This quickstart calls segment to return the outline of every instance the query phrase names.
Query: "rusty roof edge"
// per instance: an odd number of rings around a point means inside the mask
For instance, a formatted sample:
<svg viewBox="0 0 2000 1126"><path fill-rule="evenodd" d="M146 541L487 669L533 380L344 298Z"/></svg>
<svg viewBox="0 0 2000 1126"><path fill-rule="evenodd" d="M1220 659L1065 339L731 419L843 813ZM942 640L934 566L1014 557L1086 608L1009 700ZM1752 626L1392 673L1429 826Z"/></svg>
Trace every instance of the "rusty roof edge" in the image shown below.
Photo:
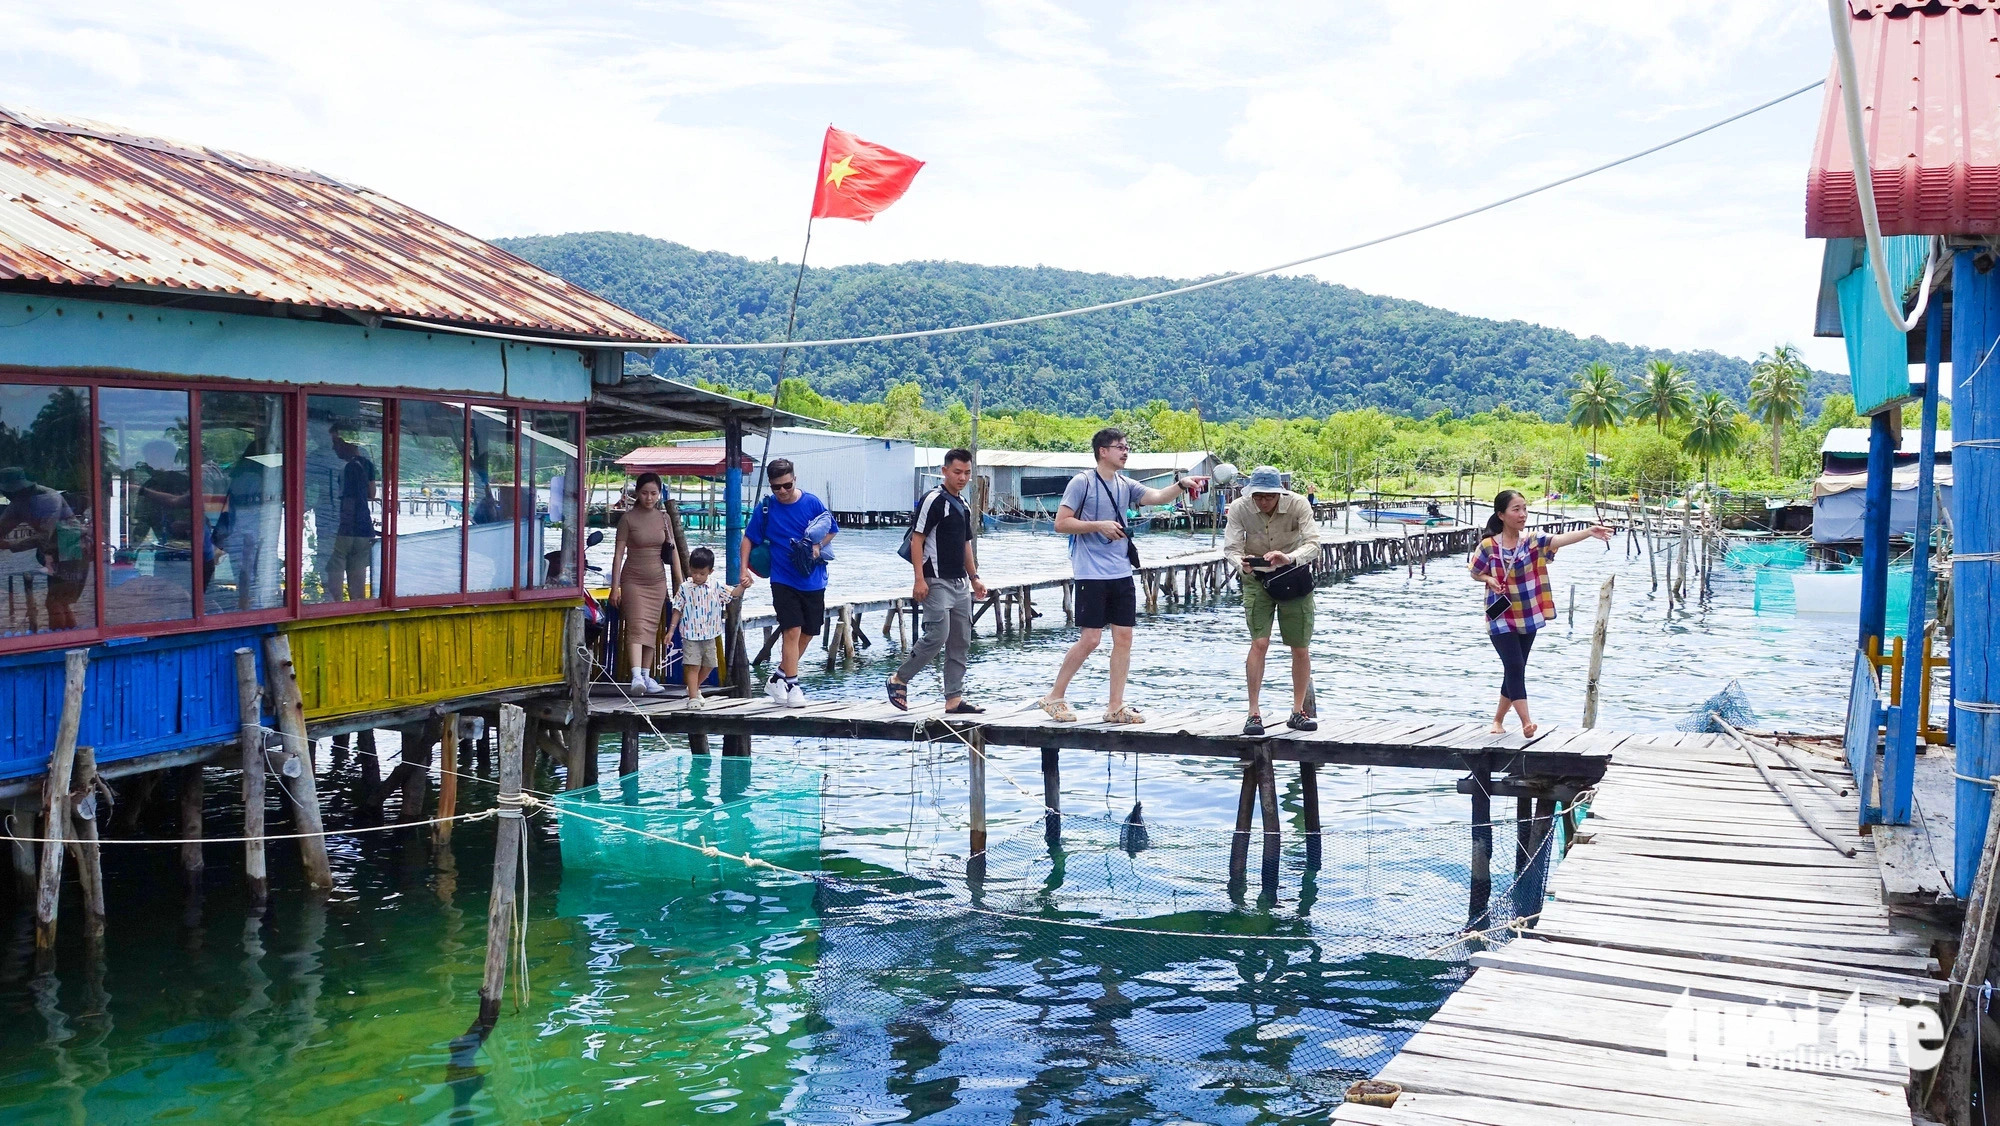
<svg viewBox="0 0 2000 1126"><path fill-rule="evenodd" d="M666 344L686 342L679 335L663 328L658 329L662 340L646 341L634 336L566 334L557 329L543 330L526 328L513 332L471 327L471 324L487 322L438 321L417 317L383 314L378 317L381 323L427 331L434 331L506 340L525 343L578 347L613 347L629 351L654 351Z"/></svg>
<svg viewBox="0 0 2000 1126"><path fill-rule="evenodd" d="M123 132L102 123L43 116L0 105L0 116L19 127L62 135L85 137L228 166L241 170L265 173L307 182L320 183L360 193L379 195L370 189L311 170L250 157L245 155L143 134Z"/></svg>

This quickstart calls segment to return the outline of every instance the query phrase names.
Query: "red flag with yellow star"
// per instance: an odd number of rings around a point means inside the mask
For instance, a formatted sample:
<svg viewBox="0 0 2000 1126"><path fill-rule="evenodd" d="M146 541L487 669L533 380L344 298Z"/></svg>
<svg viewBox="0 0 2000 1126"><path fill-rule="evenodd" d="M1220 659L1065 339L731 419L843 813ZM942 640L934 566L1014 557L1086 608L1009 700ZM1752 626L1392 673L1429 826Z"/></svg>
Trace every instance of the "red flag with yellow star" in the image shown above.
<svg viewBox="0 0 2000 1126"><path fill-rule="evenodd" d="M898 200L905 193L924 162L829 126L825 135L811 215L815 218L834 218L866 221Z"/></svg>

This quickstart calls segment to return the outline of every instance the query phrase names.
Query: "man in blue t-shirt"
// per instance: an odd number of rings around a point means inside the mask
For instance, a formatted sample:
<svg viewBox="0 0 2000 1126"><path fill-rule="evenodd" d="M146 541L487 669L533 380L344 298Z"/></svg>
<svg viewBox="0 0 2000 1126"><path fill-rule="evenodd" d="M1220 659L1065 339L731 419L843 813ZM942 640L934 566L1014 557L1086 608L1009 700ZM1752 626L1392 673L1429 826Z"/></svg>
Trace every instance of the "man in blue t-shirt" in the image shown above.
<svg viewBox="0 0 2000 1126"><path fill-rule="evenodd" d="M819 498L797 487L793 462L782 458L771 461L765 471L772 493L753 513L743 536L742 557L747 563L754 545L767 543L770 548L772 602L782 637L780 663L765 688L772 701L799 707L807 701L797 681L798 661L809 639L820 632L824 619L824 593L829 578L822 553L837 533L837 527L814 540L806 540L807 526L827 510ZM794 546L803 543L803 548L795 552Z"/></svg>
<svg viewBox="0 0 2000 1126"><path fill-rule="evenodd" d="M1079 474L1067 484L1055 521L1055 532L1070 536L1069 549L1072 564L1075 617L1081 633L1066 655L1051 692L1038 705L1060 723L1079 719L1064 700L1069 682L1098 645L1103 628L1110 626L1113 638L1109 692L1104 723L1142 723L1143 716L1123 703L1137 603L1129 530L1123 516L1133 506L1167 503L1183 496L1191 499L1199 495L1195 480L1185 477L1162 489L1150 489L1121 473L1131 450L1122 430L1106 427L1091 438L1096 469Z"/></svg>

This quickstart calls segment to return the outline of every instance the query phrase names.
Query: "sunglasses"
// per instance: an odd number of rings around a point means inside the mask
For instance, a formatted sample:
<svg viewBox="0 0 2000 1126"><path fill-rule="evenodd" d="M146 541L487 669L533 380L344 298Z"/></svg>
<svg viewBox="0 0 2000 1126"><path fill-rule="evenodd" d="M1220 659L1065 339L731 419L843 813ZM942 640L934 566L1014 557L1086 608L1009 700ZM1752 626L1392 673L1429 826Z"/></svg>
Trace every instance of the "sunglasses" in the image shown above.
<svg viewBox="0 0 2000 1126"><path fill-rule="evenodd" d="M790 491L796 488L795 481L787 481L783 482L775 482L771 483L771 488L775 491Z"/></svg>

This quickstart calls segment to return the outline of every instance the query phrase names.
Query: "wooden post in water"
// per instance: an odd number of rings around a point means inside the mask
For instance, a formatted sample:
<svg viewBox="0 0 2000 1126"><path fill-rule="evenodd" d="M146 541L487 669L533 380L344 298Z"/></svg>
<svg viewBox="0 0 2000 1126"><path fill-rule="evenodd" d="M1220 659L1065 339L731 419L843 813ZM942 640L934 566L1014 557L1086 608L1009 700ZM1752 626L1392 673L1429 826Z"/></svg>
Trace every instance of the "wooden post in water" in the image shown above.
<svg viewBox="0 0 2000 1126"><path fill-rule="evenodd" d="M526 715L521 707L507 703L500 708L499 816L487 925L487 947L478 1018L473 1028L483 1033L497 1022L500 1001L504 991L509 955L524 820L521 808L523 780L522 762Z"/></svg>
<svg viewBox="0 0 2000 1126"><path fill-rule="evenodd" d="M963 732L968 750L969 785L970 855L977 856L985 852L988 838L986 800L986 758L983 731L975 726Z"/></svg>
<svg viewBox="0 0 2000 1126"><path fill-rule="evenodd" d="M178 824L182 842L179 855L184 887L190 893L198 892L202 884L205 862L202 843L203 829L204 766L198 762L178 769Z"/></svg>
<svg viewBox="0 0 2000 1126"><path fill-rule="evenodd" d="M1597 716L1603 655L1608 633L1608 626L1616 575L1606 578L1600 588L1597 611L1593 632L1582 727L1589 729L1595 726Z"/></svg>
<svg viewBox="0 0 2000 1126"><path fill-rule="evenodd" d="M43 843L37 888L35 945L38 965L52 964L63 862L65 829L68 823L68 801L80 725L88 657L87 649L71 649L65 653L64 695L56 742L44 781L42 812Z"/></svg>
<svg viewBox="0 0 2000 1126"><path fill-rule="evenodd" d="M586 785L587 767L586 760L590 752L588 734L590 661L585 640L584 608L577 606L566 611L564 637L564 667L570 707L568 724L565 731L567 756L566 789L577 789Z"/></svg>
<svg viewBox="0 0 2000 1126"><path fill-rule="evenodd" d="M272 702L278 728L284 740L278 758L280 785L292 802L297 828L306 835L299 840L308 887L316 891L330 891L333 885L316 788L316 777L303 712L303 704L288 636L280 632L265 639L265 671L272 688ZM292 765L295 761L299 768L295 774Z"/></svg>
<svg viewBox="0 0 2000 1126"><path fill-rule="evenodd" d="M1944 1056L1923 1089L1925 1102L1952 1124L1972 1123L1973 1079L1982 1065L1976 1032L1984 1016L1979 998L1993 956L1995 923L2000 920L2000 898L1992 887L1996 864L2000 864L2000 817L1988 817L1978 866L1970 887L1955 960L1949 975L1953 983L1947 992L1942 1014L1947 1040Z"/></svg>
<svg viewBox="0 0 2000 1126"><path fill-rule="evenodd" d="M620 746L619 773L622 778L636 773L639 768L639 739L637 731L628 727L620 731Z"/></svg>
<svg viewBox="0 0 2000 1126"><path fill-rule="evenodd" d="M1267 751L1259 754L1258 791L1263 834L1261 881L1263 891L1275 897L1278 892L1280 864L1280 816L1275 784L1275 766Z"/></svg>
<svg viewBox="0 0 2000 1126"><path fill-rule="evenodd" d="M1045 840L1052 845L1058 843L1061 832L1061 795L1059 747L1043 747L1041 751L1041 762L1045 807Z"/></svg>
<svg viewBox="0 0 2000 1126"><path fill-rule="evenodd" d="M42 835L39 830L40 807L38 802L25 796L14 799L11 806L10 849L16 889L24 900L33 899L38 883L38 859L35 845L29 841Z"/></svg>
<svg viewBox="0 0 2000 1126"><path fill-rule="evenodd" d="M1306 865L1309 870L1318 870L1322 861L1322 841L1321 814L1317 781L1318 763L1301 762L1299 766L1306 838Z"/></svg>
<svg viewBox="0 0 2000 1126"><path fill-rule="evenodd" d="M458 771L459 716L455 713L447 713L441 720L439 751L439 786L437 816L440 820L434 827L433 842L435 851L441 856L448 855L454 822L449 819L456 816L458 789Z"/></svg>
<svg viewBox="0 0 2000 1126"><path fill-rule="evenodd" d="M76 750L73 788L72 792L81 796L64 802L70 819L71 847L78 865L79 879L85 910L85 937L93 943L101 943L105 930L105 909L97 814L99 805L95 791L98 781L98 774L92 747L81 747Z"/></svg>
<svg viewBox="0 0 2000 1126"><path fill-rule="evenodd" d="M1488 769L1481 767L1472 771L1471 817L1472 845L1469 906L1467 928L1471 930L1485 930L1490 920L1491 867L1493 836L1491 818L1491 775Z"/></svg>
<svg viewBox="0 0 2000 1126"><path fill-rule="evenodd" d="M245 828L245 874L253 909L261 911L268 899L268 880L265 849L266 778L264 755L264 734L261 723L260 698L254 652L246 647L234 651L239 699L239 748L241 760Z"/></svg>

